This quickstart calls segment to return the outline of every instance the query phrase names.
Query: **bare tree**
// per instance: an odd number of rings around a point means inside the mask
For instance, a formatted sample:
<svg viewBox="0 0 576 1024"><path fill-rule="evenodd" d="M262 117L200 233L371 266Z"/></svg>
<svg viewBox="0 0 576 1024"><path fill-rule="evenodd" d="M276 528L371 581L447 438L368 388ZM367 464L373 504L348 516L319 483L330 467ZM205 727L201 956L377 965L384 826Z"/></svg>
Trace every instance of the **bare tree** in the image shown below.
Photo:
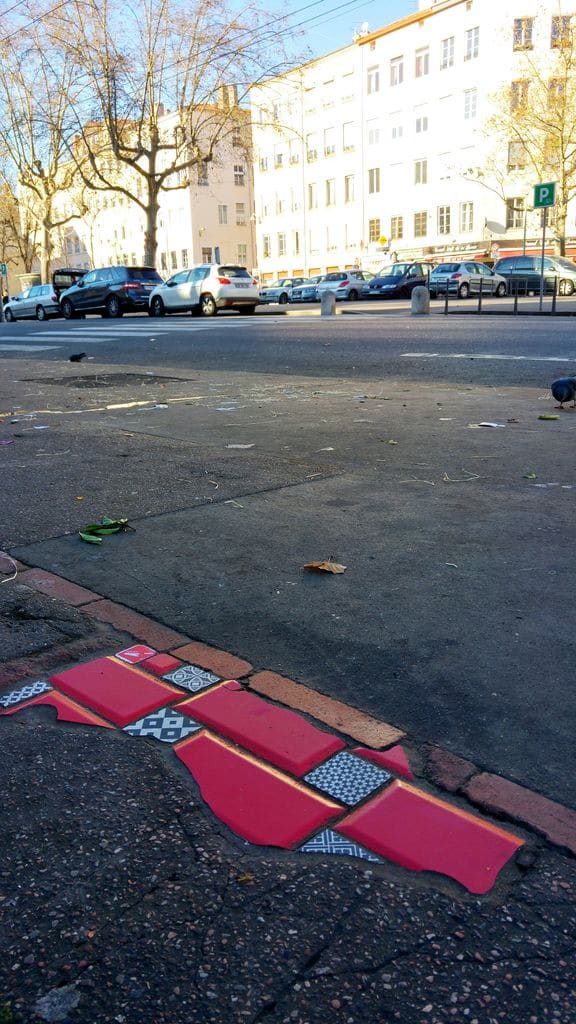
<svg viewBox="0 0 576 1024"><path fill-rule="evenodd" d="M0 173L0 254L3 262L14 267L20 267L26 273L31 273L34 261L38 254L38 247L36 239L37 225L27 209L22 209L11 185Z"/></svg>
<svg viewBox="0 0 576 1024"><path fill-rule="evenodd" d="M178 0L145 0L133 6L113 0L72 0L66 7L66 24L51 32L53 40L74 48L74 61L82 60L93 103L75 105L75 136L69 145L71 157L86 184L93 189L119 191L143 211L146 221L144 247L146 264L155 265L160 192L187 187L193 167L201 171L214 160L222 143L249 144L249 113L241 106L253 82L268 74L276 74L288 66L282 55L282 24L270 20L262 26L263 16L252 6L243 7L242 17L218 0L196 0L190 5ZM70 23L74 24L74 43L70 43Z"/></svg>

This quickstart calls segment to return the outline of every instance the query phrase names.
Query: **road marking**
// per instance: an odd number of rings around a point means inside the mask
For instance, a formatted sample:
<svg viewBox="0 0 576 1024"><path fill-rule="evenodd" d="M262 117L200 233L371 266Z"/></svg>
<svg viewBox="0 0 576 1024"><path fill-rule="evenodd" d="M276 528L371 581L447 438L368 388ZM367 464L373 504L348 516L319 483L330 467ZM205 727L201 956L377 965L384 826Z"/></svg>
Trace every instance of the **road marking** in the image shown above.
<svg viewBox="0 0 576 1024"><path fill-rule="evenodd" d="M60 346L54 345L36 345L32 344L28 345L24 344L8 345L0 344L0 351L4 351L8 352L12 351L37 352L58 348ZM11 336L4 335L4 340L11 340Z"/></svg>
<svg viewBox="0 0 576 1024"><path fill-rule="evenodd" d="M486 360L516 361L554 362L557 363L572 363L576 362L576 356L539 356L511 355L491 353L450 353L428 352L405 352L400 355L407 358L463 359Z"/></svg>

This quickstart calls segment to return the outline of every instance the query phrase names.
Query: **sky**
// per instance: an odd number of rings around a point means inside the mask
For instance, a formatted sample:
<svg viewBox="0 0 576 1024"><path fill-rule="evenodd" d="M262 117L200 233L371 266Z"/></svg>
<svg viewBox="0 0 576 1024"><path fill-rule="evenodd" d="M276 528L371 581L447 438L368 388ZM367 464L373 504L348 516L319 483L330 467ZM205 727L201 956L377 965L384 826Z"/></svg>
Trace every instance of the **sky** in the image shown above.
<svg viewBox="0 0 576 1024"><path fill-rule="evenodd" d="M309 49L313 58L347 45L352 42L353 32L367 21L370 32L385 25L415 12L418 8L418 0L319 0L315 3L308 0L291 0L290 9L293 13L290 19L294 26L300 26L299 31L303 33L298 43Z"/></svg>

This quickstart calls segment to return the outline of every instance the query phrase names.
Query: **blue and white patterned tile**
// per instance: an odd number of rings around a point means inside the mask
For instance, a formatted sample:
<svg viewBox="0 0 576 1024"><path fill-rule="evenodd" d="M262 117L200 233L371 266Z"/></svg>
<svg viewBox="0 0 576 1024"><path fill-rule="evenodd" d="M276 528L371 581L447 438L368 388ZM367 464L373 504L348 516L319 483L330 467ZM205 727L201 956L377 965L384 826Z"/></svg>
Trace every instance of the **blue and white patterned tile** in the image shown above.
<svg viewBox="0 0 576 1024"><path fill-rule="evenodd" d="M372 862L382 863L382 859L367 849L344 836L340 835L332 830L326 829L308 841L299 848L299 852L306 853L327 854L357 857Z"/></svg>
<svg viewBox="0 0 576 1024"><path fill-rule="evenodd" d="M392 775L380 767L357 757L343 750L304 776L305 780L332 797L348 805L354 805L391 780Z"/></svg>
<svg viewBox="0 0 576 1024"><path fill-rule="evenodd" d="M123 731L137 737L151 737L166 743L176 743L202 728L201 724L169 707L166 707L126 726Z"/></svg>
<svg viewBox="0 0 576 1024"><path fill-rule="evenodd" d="M221 681L221 677L214 674L197 666L191 665L185 665L163 676L163 679L191 692L196 693L216 683Z"/></svg>
<svg viewBox="0 0 576 1024"><path fill-rule="evenodd" d="M19 689L0 695L0 707L7 708L14 706L48 691L52 690L52 686L47 682L42 680L38 680Z"/></svg>

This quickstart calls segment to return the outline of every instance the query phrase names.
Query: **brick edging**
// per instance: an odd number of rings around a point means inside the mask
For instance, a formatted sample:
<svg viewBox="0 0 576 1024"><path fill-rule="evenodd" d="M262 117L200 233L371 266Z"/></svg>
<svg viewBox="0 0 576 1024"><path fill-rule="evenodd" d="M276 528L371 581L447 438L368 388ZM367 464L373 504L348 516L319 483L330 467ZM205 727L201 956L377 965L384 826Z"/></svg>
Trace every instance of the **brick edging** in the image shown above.
<svg viewBox="0 0 576 1024"><path fill-rule="evenodd" d="M303 712L370 747L386 748L404 739L407 734L394 726L272 671L255 671L250 663L230 653L192 639L141 614L47 571L18 564L20 571L15 581L74 608L99 622L103 622L157 649L191 661L224 678L240 678L250 688L295 710ZM546 838L551 844L576 856L576 812L525 787L479 768L473 763L435 745L425 743L420 746L424 778L443 790L463 798L485 813L508 821ZM6 685L36 671L39 663L45 671L52 668L64 657L69 660L101 650L106 637L101 635L93 639L70 642L42 653L14 660L0 667L0 685Z"/></svg>

